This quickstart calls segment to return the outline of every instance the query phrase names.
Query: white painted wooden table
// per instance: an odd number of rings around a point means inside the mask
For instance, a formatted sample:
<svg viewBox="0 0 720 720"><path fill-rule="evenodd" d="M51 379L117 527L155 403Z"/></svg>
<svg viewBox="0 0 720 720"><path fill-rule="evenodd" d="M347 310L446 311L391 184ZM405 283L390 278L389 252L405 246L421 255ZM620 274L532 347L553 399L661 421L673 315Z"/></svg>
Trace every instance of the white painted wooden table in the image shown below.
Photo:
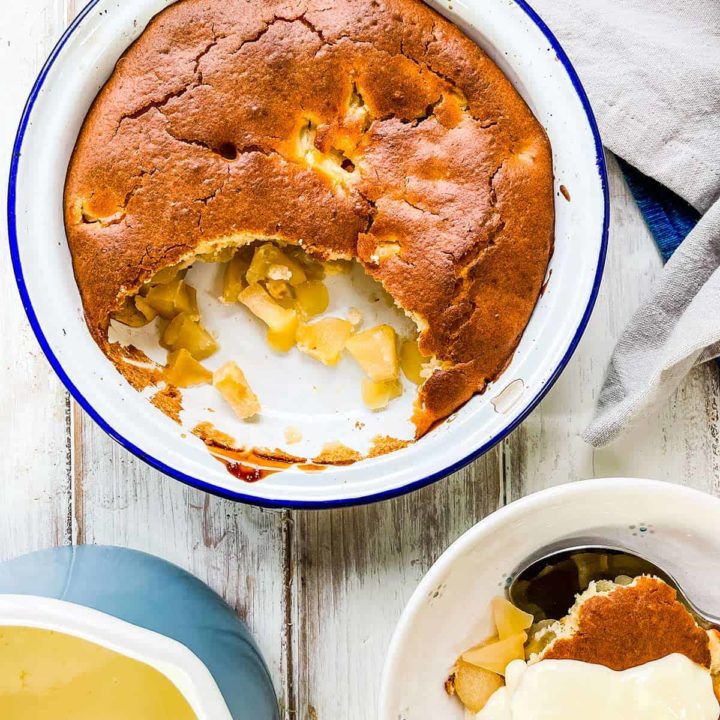
<svg viewBox="0 0 720 720"><path fill-rule="evenodd" d="M541 406L508 440L464 471L408 497L378 505L320 513L267 511L230 503L186 487L154 471L116 445L75 405L51 370L32 334L14 288L3 220L0 271L0 560L49 546L74 543L117 544L152 552L189 570L218 591L251 627L269 663L286 720L367 720L374 717L383 659L396 619L423 573L454 538L500 505L543 487L593 476L645 476L683 483L720 495L718 372L714 363L695 370L664 408L607 450L592 451L578 436L591 414L611 348L626 320L650 289L661 268L659 256L615 164L609 158L612 211L610 252L603 286L591 323L569 367ZM40 66L68 22L80 8L82 0L4 0L0 5L0 164L3 169L2 208L5 204L5 173L20 109Z"/></svg>

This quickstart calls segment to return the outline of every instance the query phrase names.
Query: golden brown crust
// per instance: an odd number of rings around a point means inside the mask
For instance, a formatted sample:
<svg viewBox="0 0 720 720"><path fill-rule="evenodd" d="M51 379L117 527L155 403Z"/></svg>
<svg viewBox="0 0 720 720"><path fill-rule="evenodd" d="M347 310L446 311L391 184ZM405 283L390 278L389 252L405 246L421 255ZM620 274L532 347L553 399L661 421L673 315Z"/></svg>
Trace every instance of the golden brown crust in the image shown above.
<svg viewBox="0 0 720 720"><path fill-rule="evenodd" d="M107 356L132 387L140 392L148 387L159 384L164 378L163 369L146 355L143 351L132 345L128 346L123 346L118 343L108 343L104 341L100 344Z"/></svg>
<svg viewBox="0 0 720 720"><path fill-rule="evenodd" d="M237 449L236 439L228 434L217 429L214 424L208 421L204 421L196 425L190 432L203 441L207 445L211 447L217 445L230 449Z"/></svg>
<svg viewBox="0 0 720 720"><path fill-rule="evenodd" d="M350 465L363 459L363 456L357 451L339 442L332 442L324 444L321 453L312 459L312 463L337 466Z"/></svg>
<svg viewBox="0 0 720 720"><path fill-rule="evenodd" d="M239 0L182 0L158 15L123 57L89 113L70 164L65 193L65 218L75 271L91 333L102 344L112 310L158 270L194 253L201 243L240 234L297 243L321 257L355 257L423 327L421 350L444 363L421 389L415 417L419 435L479 391L507 365L537 301L552 248L554 218L550 146L542 129L504 75L470 39L418 0L341 0L328 4L318 0L247 2Z"/></svg>
<svg viewBox="0 0 720 720"><path fill-rule="evenodd" d="M176 423L181 424L181 413L183 409L182 402L182 393L177 387L169 385L156 393L151 397L150 402Z"/></svg>
<svg viewBox="0 0 720 720"><path fill-rule="evenodd" d="M617 588L607 595L596 595L582 603L579 610L579 624L572 636L555 640L542 654L542 659L570 659L604 665L614 670L624 670L676 653L682 654L704 667L710 667L710 654L708 636L677 598L676 591L662 581L642 576L634 585Z"/></svg>
<svg viewBox="0 0 720 720"><path fill-rule="evenodd" d="M411 443L410 441L398 439L391 436L384 436L378 435L372 439L370 450L366 456L368 458L378 457L408 447Z"/></svg>

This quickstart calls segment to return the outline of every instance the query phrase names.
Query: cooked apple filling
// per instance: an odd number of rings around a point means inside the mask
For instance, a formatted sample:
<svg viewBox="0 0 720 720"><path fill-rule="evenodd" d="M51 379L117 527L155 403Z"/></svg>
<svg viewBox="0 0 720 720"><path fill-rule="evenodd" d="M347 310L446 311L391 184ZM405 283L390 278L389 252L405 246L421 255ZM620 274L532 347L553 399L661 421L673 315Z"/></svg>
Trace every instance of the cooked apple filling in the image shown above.
<svg viewBox="0 0 720 720"><path fill-rule="evenodd" d="M533 617L519 609L503 597L494 597L491 606L495 630L491 638L463 653L457 660L450 676L444 685L449 695L456 695L470 713L476 714L481 711L489 699L504 683L505 668L514 660L524 660L526 656L525 646L528 636L528 631L533 622Z"/></svg>
<svg viewBox="0 0 720 720"><path fill-rule="evenodd" d="M327 366L337 365L346 350L365 374L360 390L365 405L372 410L380 410L402 394L401 371L413 384L423 384L423 369L430 363L419 351L417 339L400 339L392 327L385 324L356 332L363 320L359 311L351 308L347 318L325 317L313 320L328 310L330 297L324 281L325 275L346 272L350 264L342 261L319 262L297 247L280 247L270 242L260 242L235 248L227 247L195 258L222 264L222 289L220 298L224 303L241 305L265 325L268 344L277 352L288 353L294 348ZM220 349L217 340L202 324L195 289L186 282L186 273L193 259L179 265L163 269L134 296L127 298L122 309L112 317L129 327L140 327L158 320L160 345L168 350L165 378L169 385L182 388L211 383L243 420L260 412L260 405L241 369L234 363L228 363L213 374L201 364Z"/></svg>
<svg viewBox="0 0 720 720"><path fill-rule="evenodd" d="M165 348L171 351L185 349L195 359L200 361L208 358L218 350L219 346L211 334L192 316L185 313L179 313L167 324L160 338L160 344Z"/></svg>
<svg viewBox="0 0 720 720"><path fill-rule="evenodd" d="M165 378L170 385L183 388L198 385L208 384L212 382L213 375L185 349L181 348L168 354L167 364L165 372Z"/></svg>
<svg viewBox="0 0 720 720"><path fill-rule="evenodd" d="M311 324L306 324L300 327L297 336L298 349L326 365L336 365L339 361L345 347L353 332L353 325L347 320L332 317L328 317Z"/></svg>
<svg viewBox="0 0 720 720"><path fill-rule="evenodd" d="M257 415L261 409L258 399L250 387L244 374L237 364L231 361L225 364L213 374L212 381L213 385L230 405L239 418L246 419Z"/></svg>
<svg viewBox="0 0 720 720"><path fill-rule="evenodd" d="M374 328L358 333L348 340L347 349L371 380L378 382L396 380L399 376L399 364L397 348L397 338L394 328L388 325L380 325Z"/></svg>
<svg viewBox="0 0 720 720"><path fill-rule="evenodd" d="M367 407L373 410L379 410L385 408L393 398L399 397L402 393L402 383L397 379L382 381L377 381L367 378L362 380L362 397Z"/></svg>
<svg viewBox="0 0 720 720"><path fill-rule="evenodd" d="M239 295L238 300L267 325L267 341L276 351L287 352L294 346L299 323L299 319L297 310L285 307L278 301L272 298L266 289L258 283L249 284Z"/></svg>

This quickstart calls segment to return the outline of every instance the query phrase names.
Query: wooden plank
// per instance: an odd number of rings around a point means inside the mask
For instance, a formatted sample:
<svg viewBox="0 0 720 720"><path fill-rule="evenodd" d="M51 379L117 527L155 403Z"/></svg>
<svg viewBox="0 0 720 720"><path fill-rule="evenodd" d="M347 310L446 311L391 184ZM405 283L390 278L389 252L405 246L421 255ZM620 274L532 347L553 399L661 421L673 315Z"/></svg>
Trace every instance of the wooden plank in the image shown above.
<svg viewBox="0 0 720 720"><path fill-rule="evenodd" d="M6 222L0 223L0 285L5 290L0 306L0 336L3 340L3 349L0 355L0 436L4 441L0 459L0 560L45 547L69 543L71 539L70 504L70 454L69 445L70 405L66 392L50 368L33 335L16 291L8 251ZM0 9L0 67L11 69L11 77L0 83L0 168L9 167L11 146L25 100L39 70L63 25L62 0L34 0L21 3L3 3ZM0 204L5 209L7 188L3 181L0 191Z"/></svg>
<svg viewBox="0 0 720 720"><path fill-rule="evenodd" d="M296 514L293 545L296 604L294 608L294 637L296 717L302 720L366 720L376 712L381 669L390 638L401 611L424 573L443 551L460 534L499 506L502 496L499 450L494 450L468 468L447 479L414 494L388 502L352 509Z"/></svg>
<svg viewBox="0 0 720 720"><path fill-rule="evenodd" d="M613 476L649 477L684 483L709 491L720 492L718 465L718 370L713 362L695 369L660 412L649 415L609 447L593 451L579 436L590 420L615 341L636 308L650 293L653 283L663 269L661 259L615 161L609 161L612 212L609 256L599 299L588 329L573 359L555 386L537 410L506 442L506 472L513 499L548 486L576 479Z"/></svg>

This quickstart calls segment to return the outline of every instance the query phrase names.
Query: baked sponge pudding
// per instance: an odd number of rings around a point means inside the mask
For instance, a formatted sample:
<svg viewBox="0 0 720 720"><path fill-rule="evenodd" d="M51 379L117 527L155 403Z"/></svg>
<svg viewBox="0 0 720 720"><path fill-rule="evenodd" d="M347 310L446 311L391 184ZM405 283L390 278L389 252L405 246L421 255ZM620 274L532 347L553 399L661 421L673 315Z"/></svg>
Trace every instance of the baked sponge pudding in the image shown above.
<svg viewBox="0 0 720 720"><path fill-rule="evenodd" d="M210 355L222 340L205 333L180 272L199 258L229 262L236 247L269 245L283 251L300 249L314 261L357 260L416 324L424 369L413 418L419 437L485 387L508 364L539 297L553 245L554 210L551 150L543 129L498 67L453 25L417 0L370 0L302 1L181 0L157 16L119 61L84 122L69 168L64 201L67 234L88 325L95 340L112 358L124 351L107 341L110 319L140 324L160 315L162 323L173 323L168 344L177 352L195 338L194 361ZM309 347L326 328L302 335L307 317L292 317L299 287L286 263L270 263L254 283L235 268L239 301L268 322L279 351L293 345L299 332ZM398 388L367 386L368 401L383 404Z"/></svg>
<svg viewBox="0 0 720 720"><path fill-rule="evenodd" d="M567 616L558 621L538 629L531 638L529 648L531 660L550 659L569 659L600 664L614 670L623 670L641 665L675 653L684 655L699 665L711 668L711 649L715 644L715 634L707 632L697 624L694 617L678 599L676 591L659 578L640 576L625 584L609 581L592 582L587 590L579 596ZM719 654L712 664L716 665L720 660Z"/></svg>
<svg viewBox="0 0 720 720"><path fill-rule="evenodd" d="M614 580L592 581L561 620L545 619L534 623L534 617L499 597L492 601L495 635L459 655L444 686L448 693L457 697L480 720L499 718L642 717L703 718L708 716L697 712L701 705L709 709L711 720L717 720L720 691L720 631L703 629L678 598L675 590L657 577L645 576L620 576ZM697 696L679 714L671 711L672 706L682 702L678 687L692 697L696 680L705 698L699 705ZM635 700L638 707L623 705L623 715L613 712L619 700ZM522 713L519 706L536 706L536 713ZM513 713L500 712L505 705L512 705ZM668 691L667 697L660 697L659 687ZM637 682L638 694L629 690ZM573 714L579 705L586 709Z"/></svg>

